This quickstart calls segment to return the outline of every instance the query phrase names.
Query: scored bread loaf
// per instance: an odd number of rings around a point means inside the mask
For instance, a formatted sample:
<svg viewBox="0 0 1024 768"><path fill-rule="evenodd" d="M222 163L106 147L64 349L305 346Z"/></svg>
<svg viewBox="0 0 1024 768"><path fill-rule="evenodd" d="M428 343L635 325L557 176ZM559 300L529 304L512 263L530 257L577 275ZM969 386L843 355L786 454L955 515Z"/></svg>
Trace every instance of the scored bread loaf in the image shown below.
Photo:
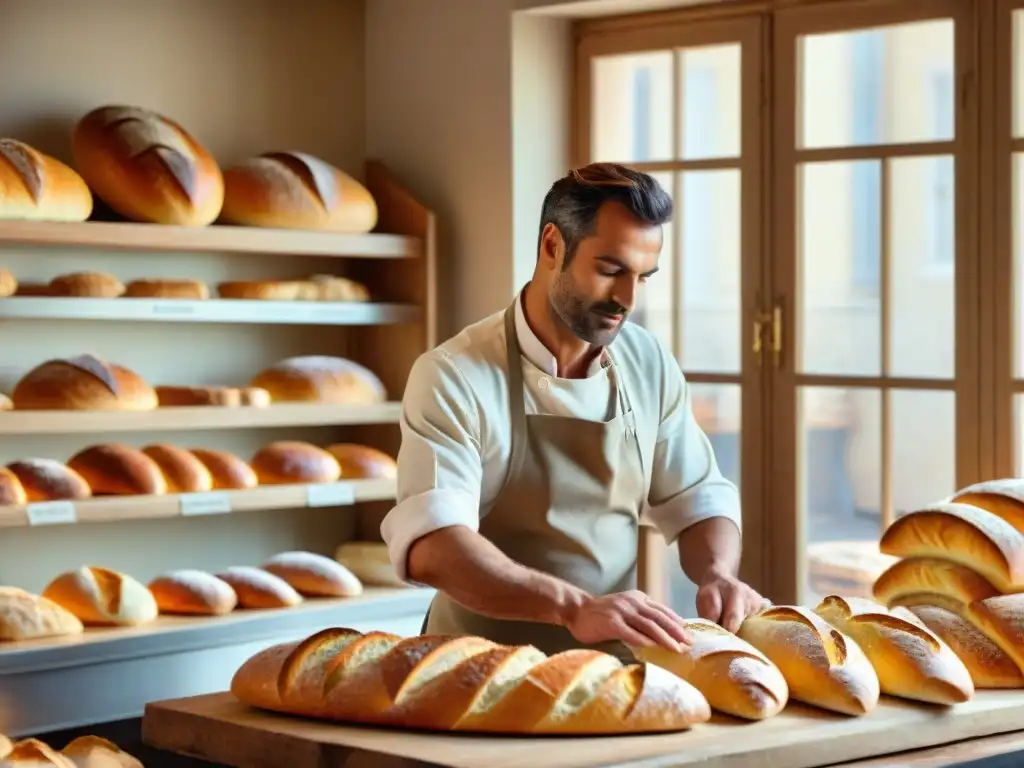
<svg viewBox="0 0 1024 768"><path fill-rule="evenodd" d="M5 298L16 294L18 286L18 282L12 273L4 269L0 269L0 298Z"/></svg>
<svg viewBox="0 0 1024 768"><path fill-rule="evenodd" d="M1009 478L982 482L969 486L957 492L952 498L951 502L967 504L986 510L996 515L1011 525L1019 532L1024 534L1024 479Z"/></svg>
<svg viewBox="0 0 1024 768"><path fill-rule="evenodd" d="M704 696L691 685L651 663L625 665L613 656L592 650L571 650L549 657L531 646L503 646L478 637L417 636L404 639L382 632L361 633L345 628L328 628L298 642L274 646L254 655L239 668L232 679L231 692L243 703L268 710L321 719L432 730L510 733L586 734L631 733L685 730L710 718L710 709Z"/></svg>
<svg viewBox="0 0 1024 768"><path fill-rule="evenodd" d="M209 298L209 290L205 283L196 280L180 279L136 279L128 283L123 294L125 298L161 298L191 300L204 300Z"/></svg>
<svg viewBox="0 0 1024 768"><path fill-rule="evenodd" d="M221 615L231 612L236 606L239 600L235 591L226 581L206 572L192 569L180 569L163 574L153 579L148 586L155 599L160 612L166 614L211 615Z"/></svg>
<svg viewBox="0 0 1024 768"><path fill-rule="evenodd" d="M863 715L873 710L878 703L880 688L878 676L864 652L856 642L833 627L811 610L800 606L772 606L746 618L736 634L760 651L778 667L789 686L790 698L824 709L855 716Z"/></svg>
<svg viewBox="0 0 1024 768"><path fill-rule="evenodd" d="M155 392L140 376L126 368L87 354L71 358L49 360L33 368L18 381L11 395L16 410L77 410L132 411L150 410L158 406Z"/></svg>
<svg viewBox="0 0 1024 768"><path fill-rule="evenodd" d="M125 291L125 287L118 278L107 273L97 272L76 272L55 277L49 283L47 295L55 297L106 298L116 298L122 296Z"/></svg>
<svg viewBox="0 0 1024 768"><path fill-rule="evenodd" d="M150 110L127 106L111 105L92 110L77 122L72 131L72 148L77 168L92 190L116 212L127 219L141 222L190 226L204 226L213 222L219 214L223 203L224 185L221 170L211 154L177 123Z"/></svg>
<svg viewBox="0 0 1024 768"><path fill-rule="evenodd" d="M947 644L966 666L977 689L1004 688L1024 688L1024 674L1009 656L979 630L959 615L940 607L920 605L910 609L921 621Z"/></svg>
<svg viewBox="0 0 1024 768"><path fill-rule="evenodd" d="M190 448L190 452L206 466L212 476L213 484L213 490L244 490L253 488L258 485L258 478L251 466L240 458L228 452L197 448Z"/></svg>
<svg viewBox="0 0 1024 768"><path fill-rule="evenodd" d="M241 389L231 387L167 386L156 386L155 390L160 407L203 406L236 407L241 405Z"/></svg>
<svg viewBox="0 0 1024 768"><path fill-rule="evenodd" d="M762 653L745 641L711 621L700 619L687 619L684 624L691 640L689 648L677 653L661 646L639 647L630 649L640 661L652 663L664 668L696 687L705 697L712 709L737 717L753 720L769 718L779 713L786 705L789 695L788 686L780 670Z"/></svg>
<svg viewBox="0 0 1024 768"><path fill-rule="evenodd" d="M890 608L898 606L909 607L921 605L936 605L962 615L967 605L974 601L1001 594L990 582L978 573L965 566L944 559L927 557L913 557L898 561L879 576L873 586L873 593L876 599Z"/></svg>
<svg viewBox="0 0 1024 768"><path fill-rule="evenodd" d="M168 493L193 493L210 491L213 487L213 479L209 470L200 460L187 450L168 444L155 444L143 447L142 452L156 463L164 477Z"/></svg>
<svg viewBox="0 0 1024 768"><path fill-rule="evenodd" d="M133 447L117 444L100 444L83 449L68 460L67 465L85 479L92 490L93 495L163 495L167 493L167 483L158 464L143 452Z"/></svg>
<svg viewBox="0 0 1024 768"><path fill-rule="evenodd" d="M18 641L81 634L84 629L82 622L72 613L60 605L42 596L31 594L24 590L14 587L0 587L0 641Z"/></svg>
<svg viewBox="0 0 1024 768"><path fill-rule="evenodd" d="M966 618L981 632L1011 658L1020 670L1024 672L1024 593L997 596L978 601L968 606Z"/></svg>
<svg viewBox="0 0 1024 768"><path fill-rule="evenodd" d="M11 462L6 468L18 478L24 489L28 502L40 502L60 500L78 500L88 498L92 495L92 490L84 478L77 472L61 462L46 458L27 458Z"/></svg>
<svg viewBox="0 0 1024 768"><path fill-rule="evenodd" d="M376 203L369 191L352 177L317 157L302 152L270 152L246 160L224 170L225 193L221 220L231 224L264 227L319 230L360 234L370 232L377 223L378 212Z"/></svg>
<svg viewBox="0 0 1024 768"><path fill-rule="evenodd" d="M0 506L24 505L28 500L27 494L19 477L8 468L0 467Z"/></svg>
<svg viewBox="0 0 1024 768"><path fill-rule="evenodd" d="M270 394L273 401L318 402L348 405L371 405L386 401L387 394L382 382L376 375L364 366L347 358L313 355L288 358L280 361L260 372L251 382L251 386L266 389Z"/></svg>
<svg viewBox="0 0 1024 768"><path fill-rule="evenodd" d="M67 165L21 142L7 138L0 138L0 219L13 220L43 220L77 222L85 221L92 213L93 199L88 187L80 175Z"/></svg>
<svg viewBox="0 0 1024 768"><path fill-rule="evenodd" d="M382 451L372 447L353 443L337 443L327 446L326 450L337 460L341 469L341 478L348 479L397 478L397 464L394 458Z"/></svg>
<svg viewBox="0 0 1024 768"><path fill-rule="evenodd" d="M948 503L928 506L902 516L888 527L881 538L879 546L882 553L902 558L927 557L949 560L979 573L1002 593L1024 590L1024 536L1003 519L983 509L962 503Z"/></svg>
<svg viewBox="0 0 1024 768"><path fill-rule="evenodd" d="M158 616L158 608L152 593L142 584L131 576L101 567L84 566L75 570L61 574L51 581L41 594L76 615L86 626L128 626L148 623Z"/></svg>
<svg viewBox="0 0 1024 768"><path fill-rule="evenodd" d="M327 275L316 275L306 280L273 280L231 281L218 284L218 293L221 298L230 299L288 301L369 302L370 295L365 285L343 277Z"/></svg>
<svg viewBox="0 0 1024 768"><path fill-rule="evenodd" d="M61 754L71 759L77 768L143 768L143 764L135 757L104 738L92 735L76 737L61 750Z"/></svg>
<svg viewBox="0 0 1024 768"><path fill-rule="evenodd" d="M342 473L337 461L331 454L315 445L300 441L275 441L259 449L249 463L256 473L260 485L311 483L324 483L337 481Z"/></svg>
<svg viewBox="0 0 1024 768"><path fill-rule="evenodd" d="M833 627L856 642L864 652L877 674L881 692L893 696L943 705L962 703L971 699L974 693L973 682L966 666L945 643L918 620L915 615L902 608L888 610L885 606L868 599L834 596L826 596L814 611Z"/></svg>
<svg viewBox="0 0 1024 768"><path fill-rule="evenodd" d="M315 553L300 551L290 551L276 554L259 566L264 570L281 578L302 595L314 597L345 597L359 595L363 592L362 584L349 570L339 563L327 557Z"/></svg>
<svg viewBox="0 0 1024 768"><path fill-rule="evenodd" d="M303 602L302 596L285 580L265 570L249 566L232 566L216 574L218 578L230 585L237 595L237 606L246 609L273 609L291 607Z"/></svg>

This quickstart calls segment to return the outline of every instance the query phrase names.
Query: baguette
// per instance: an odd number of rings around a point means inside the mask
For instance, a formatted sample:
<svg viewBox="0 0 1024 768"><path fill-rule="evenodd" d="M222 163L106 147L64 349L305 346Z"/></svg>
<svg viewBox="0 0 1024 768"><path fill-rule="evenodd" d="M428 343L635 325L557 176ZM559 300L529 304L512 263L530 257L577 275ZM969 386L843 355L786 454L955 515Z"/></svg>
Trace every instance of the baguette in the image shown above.
<svg viewBox="0 0 1024 768"><path fill-rule="evenodd" d="M814 611L830 624L859 645L876 671L882 693L908 699L943 705L962 703L971 699L974 693L973 682L966 666L946 644L907 610L900 608L890 611L880 604L867 599L827 596Z"/></svg>
<svg viewBox="0 0 1024 768"><path fill-rule="evenodd" d="M951 501L975 506L996 515L1011 525L1019 532L1024 534L1024 479L1011 478L981 482L964 488L952 497Z"/></svg>
<svg viewBox="0 0 1024 768"><path fill-rule="evenodd" d="M921 605L934 605L963 616L967 605L972 602L1001 594L985 577L966 567L940 558L915 557L898 561L877 578L873 587L874 598L891 608L898 606L909 607Z"/></svg>
<svg viewBox="0 0 1024 768"><path fill-rule="evenodd" d="M751 645L713 622L701 619L688 619L685 626L693 642L688 650L676 653L660 646L630 649L639 660L661 666L694 686L704 695L712 709L737 717L752 720L764 719L778 714L788 702L788 686L780 670L766 656Z"/></svg>
<svg viewBox="0 0 1024 768"><path fill-rule="evenodd" d="M790 698L824 709L855 716L863 715L873 710L879 700L880 686L878 676L867 657L855 641L843 634L809 609L798 606L775 606L749 616L742 624L737 634L760 651L778 667L789 686Z"/></svg>
<svg viewBox="0 0 1024 768"><path fill-rule="evenodd" d="M966 618L981 632L1000 648L1006 655L1010 657L1020 670L1024 672L1024 593L998 596L975 602L968 606Z"/></svg>
<svg viewBox="0 0 1024 768"><path fill-rule="evenodd" d="M299 642L273 646L248 659L235 674L230 687L234 697L251 706L290 714L327 720L443 731L582 734L630 733L684 730L711 717L706 699L696 688L657 666L645 664L624 665L611 655L591 650L571 650L548 657L536 648L503 646L478 637L417 636L404 639L380 631L363 634L351 629L328 628Z"/></svg>
<svg viewBox="0 0 1024 768"><path fill-rule="evenodd" d="M975 627L959 615L936 606L916 606L910 609L923 623L945 642L964 663L970 673L975 687L985 689L1024 688L1024 674L1007 654Z"/></svg>

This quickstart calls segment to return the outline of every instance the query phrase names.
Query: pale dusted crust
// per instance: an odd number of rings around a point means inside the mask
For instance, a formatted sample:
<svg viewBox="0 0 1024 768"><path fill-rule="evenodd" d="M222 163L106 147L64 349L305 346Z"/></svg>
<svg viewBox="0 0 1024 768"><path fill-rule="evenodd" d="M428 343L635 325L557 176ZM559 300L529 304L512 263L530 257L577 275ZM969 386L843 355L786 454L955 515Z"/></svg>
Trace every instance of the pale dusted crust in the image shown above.
<svg viewBox="0 0 1024 768"><path fill-rule="evenodd" d="M53 749L43 742L33 738L28 738L15 743L3 763L4 768L17 768L21 766L28 768L77 768L76 763L69 757Z"/></svg>
<svg viewBox="0 0 1024 768"><path fill-rule="evenodd" d="M299 441L276 441L261 448L253 457L250 463L257 475L260 485L335 482L341 477L341 470L338 463L330 453L312 444Z"/></svg>
<svg viewBox="0 0 1024 768"><path fill-rule="evenodd" d="M346 443L335 443L325 448L337 460L341 469L341 479L397 478L397 462L388 454L372 447L358 444Z"/></svg>
<svg viewBox="0 0 1024 768"><path fill-rule="evenodd" d="M362 593L362 583L345 566L327 557L315 553L300 551L290 551L274 555L259 567L283 579L301 594L307 596L338 597L354 596Z"/></svg>
<svg viewBox="0 0 1024 768"><path fill-rule="evenodd" d="M12 296L16 293L18 286L18 282L12 273L4 269L0 269L0 298Z"/></svg>
<svg viewBox="0 0 1024 768"><path fill-rule="evenodd" d="M61 750L61 754L73 760L77 768L143 768L143 764L136 758L108 740L92 735L77 737Z"/></svg>
<svg viewBox="0 0 1024 768"><path fill-rule="evenodd" d="M248 609L270 609L291 607L304 601L301 595L283 579L259 568L247 566L234 566L218 573L216 576L231 586L238 598L238 607Z"/></svg>
<svg viewBox="0 0 1024 768"><path fill-rule="evenodd" d="M80 222L89 218L93 208L93 199L87 184L76 171L54 158L44 154L26 144L12 139L0 138L0 220L40 220Z"/></svg>
<svg viewBox="0 0 1024 768"><path fill-rule="evenodd" d="M788 686L778 667L752 645L714 623L703 619L688 619L685 625L691 639L691 646L683 652L674 652L660 646L630 649L638 659L666 669L694 686L704 695L712 709L740 718L756 720L774 716L784 708L789 698Z"/></svg>
<svg viewBox="0 0 1024 768"><path fill-rule="evenodd" d="M921 605L910 609L923 623L945 642L964 663L968 670L976 687L980 689L1024 688L1024 674L1007 654L969 622L952 612L940 607Z"/></svg>
<svg viewBox="0 0 1024 768"><path fill-rule="evenodd" d="M205 300L209 298L209 290L205 283L196 280L176 279L137 279L128 283L123 294L125 298L164 298L188 300Z"/></svg>
<svg viewBox="0 0 1024 768"><path fill-rule="evenodd" d="M0 588L0 641L18 641L49 637L72 635L83 633L83 623L72 613L60 605L44 597L38 596L16 588Z"/></svg>
<svg viewBox="0 0 1024 768"><path fill-rule="evenodd" d="M221 615L231 612L237 606L238 600L237 595L231 585L211 573L190 569L181 569L162 574L151 581L148 586L155 598L160 612L167 614L206 615Z"/></svg>
<svg viewBox="0 0 1024 768"><path fill-rule="evenodd" d="M46 361L26 373L16 384L11 398L17 410L72 410L133 411L150 410L157 407L156 393L143 378L125 367L88 355L78 357Z"/></svg>
<svg viewBox="0 0 1024 768"><path fill-rule="evenodd" d="M155 390L160 407L184 407L205 406L236 407L241 405L241 389L229 387L161 386L157 386Z"/></svg>
<svg viewBox="0 0 1024 768"><path fill-rule="evenodd" d="M986 510L998 516L1014 527L1019 532L1024 534L1024 479L1008 478L977 483L959 491L949 501L972 505Z"/></svg>
<svg viewBox="0 0 1024 768"><path fill-rule="evenodd" d="M26 492L19 478L8 468L0 467L0 506L17 505L22 505L28 502L28 498Z"/></svg>
<svg viewBox="0 0 1024 768"><path fill-rule="evenodd" d="M121 297L125 291L125 287L118 278L110 274L98 272L77 272L58 276L52 279L48 287L48 295L58 297L111 298Z"/></svg>
<svg viewBox="0 0 1024 768"><path fill-rule="evenodd" d="M882 693L903 698L943 705L961 704L974 696L973 681L966 666L940 638L920 623L912 613L900 607L890 611L883 605L867 599L827 596L814 611L842 633L851 638L860 646L877 673Z"/></svg>
<svg viewBox="0 0 1024 768"><path fill-rule="evenodd" d="M67 465L85 479L95 495L162 495L167 493L167 483L159 466L155 461L138 449L121 444L102 444L83 449L68 460Z"/></svg>
<svg viewBox="0 0 1024 768"><path fill-rule="evenodd" d="M38 502L60 500L76 500L88 498L92 495L91 487L80 474L63 463L47 458L26 458L11 463L6 467L19 478L29 502Z"/></svg>
<svg viewBox="0 0 1024 768"><path fill-rule="evenodd" d="M984 577L1001 592L1006 593L1024 589L1024 535L1004 520L988 511L964 504L950 503L929 506L903 516L890 525L881 538L879 548L882 553L902 558L929 557L949 560L973 570Z"/></svg>
<svg viewBox="0 0 1024 768"><path fill-rule="evenodd" d="M346 358L313 355L295 357L282 360L263 370L250 382L251 386L264 388L269 392L273 401L317 402L347 405L370 405L384 402L388 396L381 380L366 367Z"/></svg>
<svg viewBox="0 0 1024 768"><path fill-rule="evenodd" d="M968 607L965 618L1012 659L1019 669L1024 671L1024 593L997 596L976 602Z"/></svg>
<svg viewBox="0 0 1024 768"><path fill-rule="evenodd" d="M87 626L131 626L150 622L158 616L158 608L155 600L148 588L132 577L106 568L85 566L76 570L60 574L44 589L42 595L65 608L76 616Z"/></svg>
<svg viewBox="0 0 1024 768"><path fill-rule="evenodd" d="M877 673L859 645L809 609L799 606L775 606L748 617L741 625L738 636L758 649L779 668L789 687L790 698L825 709L856 716L871 712L878 703L880 687Z"/></svg>
<svg viewBox="0 0 1024 768"><path fill-rule="evenodd" d="M190 448L190 452L206 466L212 477L214 490L244 490L256 487L258 483L257 475L250 465L238 457L227 452L198 448Z"/></svg>
<svg viewBox="0 0 1024 768"><path fill-rule="evenodd" d="M168 493L190 493L211 491L213 487L213 478L206 466L189 451L169 444L156 444L143 447L142 452L156 463L164 476Z"/></svg>
<svg viewBox="0 0 1024 768"><path fill-rule="evenodd" d="M969 603L997 595L999 591L984 577L967 567L945 559L928 557L914 557L898 561L879 576L873 585L873 594L878 601L891 608L898 606L936 605L961 615Z"/></svg>

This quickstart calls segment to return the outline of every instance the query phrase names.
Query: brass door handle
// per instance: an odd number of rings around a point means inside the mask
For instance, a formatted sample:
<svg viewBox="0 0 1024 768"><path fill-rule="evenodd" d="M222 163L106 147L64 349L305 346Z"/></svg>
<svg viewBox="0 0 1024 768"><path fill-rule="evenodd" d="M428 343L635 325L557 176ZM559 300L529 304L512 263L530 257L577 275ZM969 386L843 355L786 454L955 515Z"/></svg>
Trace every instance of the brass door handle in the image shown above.
<svg viewBox="0 0 1024 768"><path fill-rule="evenodd" d="M761 365L764 348L764 338L766 327L771 326L769 342L773 357L773 365L777 368L781 366L783 346L783 334L782 330L783 314L781 304L776 304L771 313L760 311L756 313L753 323L753 331L752 350L756 357L758 366Z"/></svg>

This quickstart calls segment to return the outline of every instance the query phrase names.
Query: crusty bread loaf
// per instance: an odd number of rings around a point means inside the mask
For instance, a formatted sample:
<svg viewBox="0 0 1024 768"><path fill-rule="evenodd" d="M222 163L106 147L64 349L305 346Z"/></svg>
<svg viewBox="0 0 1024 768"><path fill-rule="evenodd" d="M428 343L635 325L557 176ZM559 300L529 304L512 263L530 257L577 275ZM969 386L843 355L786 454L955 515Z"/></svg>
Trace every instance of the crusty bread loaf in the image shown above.
<svg viewBox="0 0 1024 768"><path fill-rule="evenodd" d="M142 584L132 577L106 568L84 566L78 569L61 574L51 581L43 591L43 596L62 606L75 615L87 626L127 626L148 623L158 616L158 608L152 593Z"/></svg>
<svg viewBox="0 0 1024 768"><path fill-rule="evenodd" d="M21 505L27 503L28 499L27 494L18 476L8 468L0 467L0 506Z"/></svg>
<svg viewBox="0 0 1024 768"><path fill-rule="evenodd" d="M15 294L18 287L18 282L12 273L4 269L0 269L0 298L5 298ZM0 200L2 200L2 195L0 195Z"/></svg>
<svg viewBox="0 0 1024 768"><path fill-rule="evenodd" d="M902 516L888 527L881 538L879 546L882 553L902 558L929 557L948 560L977 572L1003 593L1024 590L1024 536L1008 523L990 512L970 505L958 503L947 503L929 506Z"/></svg>
<svg viewBox="0 0 1024 768"><path fill-rule="evenodd" d="M906 609L897 607L891 611L881 604L862 598L827 596L814 611L831 625L860 646L877 673L881 692L892 696L943 705L962 703L973 698L974 688L968 669L949 647Z"/></svg>
<svg viewBox="0 0 1024 768"><path fill-rule="evenodd" d="M213 222L219 215L223 201L224 185L221 170L210 153L176 122L149 110L126 106L104 106L89 112L76 123L72 135L72 148L77 168L92 190L116 212L130 220L160 224L204 226Z"/></svg>
<svg viewBox="0 0 1024 768"><path fill-rule="evenodd" d="M241 404L245 406L262 408L270 406L272 402L270 394L267 390L257 387L245 387L240 389L241 395Z"/></svg>
<svg viewBox="0 0 1024 768"><path fill-rule="evenodd" d="M397 478L397 464L394 458L384 452L372 447L353 443L335 443L325 448L338 462L341 469L341 478L348 479Z"/></svg>
<svg viewBox="0 0 1024 768"><path fill-rule="evenodd" d="M982 482L969 486L957 492L950 501L957 503L967 504L984 509L998 516L1010 524L1019 532L1024 534L1024 479L1008 478Z"/></svg>
<svg viewBox="0 0 1024 768"><path fill-rule="evenodd" d="M143 764L136 758L108 740L92 735L86 735L74 739L61 750L61 754L71 759L77 768L143 768Z"/></svg>
<svg viewBox="0 0 1024 768"><path fill-rule="evenodd" d="M83 624L75 615L60 605L48 599L14 587L0 587L0 641L18 641L79 634L83 632Z"/></svg>
<svg viewBox="0 0 1024 768"><path fill-rule="evenodd" d="M548 657L532 646L502 646L478 637L417 636L404 639L381 632L362 634L352 629L328 628L298 642L270 647L247 660L232 677L231 692L241 701L255 707L328 720L433 730L511 733L586 734L634 733L684 730L711 718L707 701L697 689L664 669L652 664L623 665L616 657L593 650L571 650Z"/></svg>
<svg viewBox="0 0 1024 768"><path fill-rule="evenodd" d="M914 557L898 561L879 576L873 586L873 593L876 599L890 608L900 606L937 605L960 615L971 602L1000 594L998 590L982 576L969 568L945 559L925 557Z"/></svg>
<svg viewBox="0 0 1024 768"><path fill-rule="evenodd" d="M361 283L342 277L326 275L316 275L306 280L271 280L231 281L218 284L218 293L221 298L231 299L289 301L367 302L370 297L368 289Z"/></svg>
<svg viewBox="0 0 1024 768"><path fill-rule="evenodd" d="M788 686L778 667L753 646L713 622L702 619L687 619L685 624L691 640L691 647L681 652L674 652L661 646L630 648L639 660L661 666L694 686L704 695L712 709L737 717L754 720L764 719L778 714L786 705L789 695Z"/></svg>
<svg viewBox="0 0 1024 768"><path fill-rule="evenodd" d="M28 738L13 744L10 752L0 763L0 768L78 768L77 764L69 757L53 749L40 740L33 738ZM115 768L115 766L106 765L97 768Z"/></svg>
<svg viewBox="0 0 1024 768"><path fill-rule="evenodd" d="M335 560L346 567L365 585L376 585L403 588L407 588L411 585L400 578L388 554L387 545L381 542L345 542L336 547Z"/></svg>
<svg viewBox="0 0 1024 768"><path fill-rule="evenodd" d="M164 477L168 493L193 493L210 491L213 487L213 480L209 469L189 451L169 444L153 444L143 448L142 452L157 464Z"/></svg>
<svg viewBox="0 0 1024 768"><path fill-rule="evenodd" d="M205 300L209 298L209 290L205 283L196 280L178 279L138 279L130 281L125 288L124 296L128 298L158 298L192 300Z"/></svg>
<svg viewBox="0 0 1024 768"><path fill-rule="evenodd" d="M232 566L218 573L217 577L224 581L232 587L238 598L238 607L246 609L271 609L291 607L303 602L302 596L289 584L280 577L262 569L248 566Z"/></svg>
<svg viewBox="0 0 1024 768"><path fill-rule="evenodd" d="M180 569L163 574L153 579L148 586L156 601L160 612L166 614L221 615L231 612L237 606L238 598L233 588L225 581L207 572L191 569Z"/></svg>
<svg viewBox="0 0 1024 768"><path fill-rule="evenodd" d="M260 485L266 485L333 482L338 480L341 474L340 466L331 454L319 447L302 441L275 441L259 449L250 462L257 475Z"/></svg>
<svg viewBox="0 0 1024 768"><path fill-rule="evenodd" d="M319 554L301 551L289 551L276 554L262 564L261 568L283 579L302 595L316 597L346 597L361 594L363 590L362 584L348 569L334 560Z"/></svg>
<svg viewBox="0 0 1024 768"><path fill-rule="evenodd" d="M997 596L978 601L968 606L965 618L1010 657L1021 671L1024 671L1024 593Z"/></svg>
<svg viewBox="0 0 1024 768"><path fill-rule="evenodd" d="M88 498L92 495L91 488L85 479L77 472L61 462L47 458L26 458L10 463L7 467L20 481L29 502L40 502L60 500L78 500Z"/></svg>
<svg viewBox="0 0 1024 768"><path fill-rule="evenodd" d="M959 615L940 607L921 605L910 609L922 622L947 644L966 666L977 689L1000 688L1024 688L1024 674L1009 656L979 630Z"/></svg>
<svg viewBox="0 0 1024 768"><path fill-rule="evenodd" d="M879 699L880 689L878 675L859 645L809 609L799 606L773 606L746 618L737 634L760 651L779 668L789 687L790 698L818 707L850 715L863 715L874 709Z"/></svg>
<svg viewBox="0 0 1024 768"><path fill-rule="evenodd" d="M63 163L21 142L6 138L0 138L0 219L19 220L85 221L92 213L93 199L88 186L78 173Z"/></svg>
<svg viewBox="0 0 1024 768"><path fill-rule="evenodd" d="M119 279L107 273L99 272L75 272L55 277L50 282L48 288L48 295L55 297L114 298L122 296L125 291L125 287Z"/></svg>
<svg viewBox="0 0 1024 768"><path fill-rule="evenodd" d="M77 410L132 411L150 410L157 406L156 393L142 378L125 367L104 361L94 356L86 354L71 358L49 360L33 368L18 381L12 394L12 400L17 410Z"/></svg>
<svg viewBox="0 0 1024 768"><path fill-rule="evenodd" d="M385 388L379 378L364 366L345 358L313 355L285 359L261 371L251 382L251 386L264 388L269 392L273 401L293 401L318 402L351 405L369 405L383 402L387 396Z"/></svg>
<svg viewBox="0 0 1024 768"><path fill-rule="evenodd" d="M376 226L378 213L375 200L365 187L347 174L316 157L300 152L271 152L244 161L224 170L225 193L221 220L227 223L250 226L318 230L352 233L368 233Z"/></svg>
<svg viewBox="0 0 1024 768"><path fill-rule="evenodd" d="M203 406L236 407L241 405L241 389L230 387L168 386L156 386L155 390L160 407Z"/></svg>
<svg viewBox="0 0 1024 768"><path fill-rule="evenodd" d="M167 493L167 483L159 466L155 461L138 449L121 444L100 444L83 449L68 460L67 465L83 477L89 485L94 495L162 495Z"/></svg>
<svg viewBox="0 0 1024 768"><path fill-rule="evenodd" d="M210 472L212 477L214 490L244 490L253 488L258 485L258 479L255 472L249 464L231 453L199 448L190 448L190 452L204 464Z"/></svg>

